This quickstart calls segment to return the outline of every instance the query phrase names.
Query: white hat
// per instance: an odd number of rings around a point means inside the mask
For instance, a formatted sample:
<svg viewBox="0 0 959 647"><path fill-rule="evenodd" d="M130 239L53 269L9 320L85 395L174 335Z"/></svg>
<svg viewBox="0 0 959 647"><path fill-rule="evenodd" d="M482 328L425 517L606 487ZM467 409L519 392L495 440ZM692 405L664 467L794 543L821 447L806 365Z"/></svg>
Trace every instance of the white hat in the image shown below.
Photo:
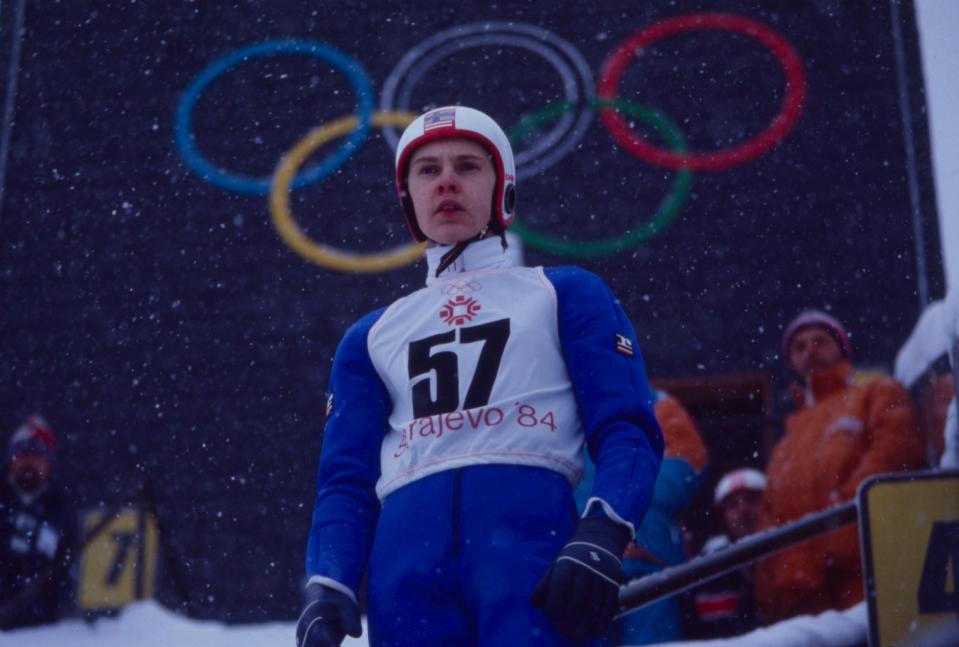
<svg viewBox="0 0 959 647"><path fill-rule="evenodd" d="M750 468L742 468L731 471L724 475L717 485L714 494L714 504L717 505L724 499L731 494L738 491L746 489L760 491L764 491L767 483L765 476L757 470Z"/></svg>

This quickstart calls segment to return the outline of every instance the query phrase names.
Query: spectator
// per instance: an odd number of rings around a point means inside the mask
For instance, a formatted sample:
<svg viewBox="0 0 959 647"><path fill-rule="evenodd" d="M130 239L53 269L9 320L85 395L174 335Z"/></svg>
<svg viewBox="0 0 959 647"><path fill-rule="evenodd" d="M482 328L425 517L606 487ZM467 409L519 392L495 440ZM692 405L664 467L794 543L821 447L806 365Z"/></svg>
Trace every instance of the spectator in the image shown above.
<svg viewBox="0 0 959 647"><path fill-rule="evenodd" d="M395 180L412 237L428 244L426 286L362 318L346 333L334 357L312 526L308 544L306 601L296 629L299 647L336 645L361 631L357 595L361 578L368 565L368 619L371 644L426 645L574 645L605 631L617 608L623 553L650 502L662 458L663 443L636 337L618 301L600 278L577 268L518 267L507 252L505 230L512 219L516 170L506 134L487 114L461 106L447 106L421 115L405 130L397 148ZM572 487L580 478L584 442L598 467L586 514L575 516Z"/></svg>
<svg viewBox="0 0 959 647"><path fill-rule="evenodd" d="M6 477L0 484L0 602L0 627L4 630L54 622L69 608L74 587L70 566L77 546L77 531L75 514L62 495L53 478L57 460L55 436L46 421L38 415L32 415L13 434L8 443Z"/></svg>
<svg viewBox="0 0 959 647"><path fill-rule="evenodd" d="M798 410L787 417L785 434L775 446L766 471L767 482L762 527L779 525L853 498L861 481L874 474L915 469L923 464L923 447L914 409L907 390L887 376L856 384L850 360L851 343L842 323L824 312L812 310L802 313L787 326L782 339L783 357L799 381L792 388ZM816 614L829 609L845 609L864 599L857 526L851 525L792 547L758 564L755 591L762 617L769 622L801 614Z"/></svg>
<svg viewBox="0 0 959 647"><path fill-rule="evenodd" d="M738 636L754 629L757 623L752 591L752 569L747 567L723 575L692 590L688 596L689 606L685 630L686 638L705 639ZM755 469L743 468L728 472L718 483L714 495L714 503L722 530L721 534L709 538L703 546L702 555L709 555L725 548L732 543L758 530L766 481L762 473Z"/></svg>
<svg viewBox="0 0 959 647"><path fill-rule="evenodd" d="M665 444L663 464L655 483L652 503L632 542L627 547L623 562L625 574L630 581L686 560L679 517L691 502L708 462L708 453L692 417L678 400L661 391L657 391L654 412L662 430ZM629 614L614 623L604 640L608 644L642 645L680 639L681 633L678 601L674 597L661 600ZM582 512L592 489L594 466L587 455L583 479L576 491L577 506Z"/></svg>

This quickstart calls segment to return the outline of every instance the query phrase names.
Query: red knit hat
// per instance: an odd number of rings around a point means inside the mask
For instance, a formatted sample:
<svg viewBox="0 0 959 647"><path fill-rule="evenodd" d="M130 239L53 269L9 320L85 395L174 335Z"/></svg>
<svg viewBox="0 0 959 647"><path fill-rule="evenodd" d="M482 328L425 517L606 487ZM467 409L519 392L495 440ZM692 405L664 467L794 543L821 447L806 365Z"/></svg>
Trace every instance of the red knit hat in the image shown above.
<svg viewBox="0 0 959 647"><path fill-rule="evenodd" d="M20 427L12 435L7 446L7 456L8 460L21 453L34 453L44 455L52 461L56 461L57 443L56 438L50 426L42 416L35 414L28 417Z"/></svg>
<svg viewBox="0 0 959 647"><path fill-rule="evenodd" d="M812 326L819 326L827 330L835 339L844 357L850 358L852 353L852 347L846 330L838 320L830 315L820 310L810 309L801 313L787 325L782 338L782 357L788 364L789 346L793 337L802 329Z"/></svg>

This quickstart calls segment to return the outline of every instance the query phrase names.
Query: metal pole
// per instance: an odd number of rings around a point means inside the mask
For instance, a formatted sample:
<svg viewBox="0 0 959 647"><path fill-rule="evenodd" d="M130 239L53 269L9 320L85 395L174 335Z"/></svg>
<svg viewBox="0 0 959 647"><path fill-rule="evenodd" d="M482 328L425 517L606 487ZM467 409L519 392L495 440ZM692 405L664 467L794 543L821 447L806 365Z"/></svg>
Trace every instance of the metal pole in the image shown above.
<svg viewBox="0 0 959 647"><path fill-rule="evenodd" d="M667 596L675 594L740 568L817 535L833 530L856 520L857 514L856 502L852 500L819 512L810 514L796 521L746 537L719 551L646 576L625 585L620 590L620 617Z"/></svg>
<svg viewBox="0 0 959 647"><path fill-rule="evenodd" d="M894 47L903 137L906 157L906 174L908 182L909 197L916 255L917 290L920 311L929 303L929 291L921 206L919 193L918 168L914 137L912 113L909 98L907 80L906 57L899 6L900 0L890 0L892 31Z"/></svg>
<svg viewBox="0 0 959 647"><path fill-rule="evenodd" d="M146 566L146 506L142 490L136 502L137 510L137 549L136 551L137 559L135 571L135 599L139 600L144 598L144 570Z"/></svg>
<svg viewBox="0 0 959 647"><path fill-rule="evenodd" d="M25 8L25 0L18 0L15 10L11 40L11 47L2 125L2 134L0 134L0 216L2 216L5 188L5 178L15 106L15 100L20 63L20 57Z"/></svg>

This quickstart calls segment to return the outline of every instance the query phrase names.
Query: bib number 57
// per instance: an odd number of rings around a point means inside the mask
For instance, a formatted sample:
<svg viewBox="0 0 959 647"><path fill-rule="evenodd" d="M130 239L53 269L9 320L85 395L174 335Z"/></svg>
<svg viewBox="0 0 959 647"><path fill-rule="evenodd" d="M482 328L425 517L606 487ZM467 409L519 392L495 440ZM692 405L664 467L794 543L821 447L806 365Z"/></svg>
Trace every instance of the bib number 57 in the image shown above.
<svg viewBox="0 0 959 647"><path fill-rule="evenodd" d="M460 377L458 353L454 350L441 350L434 352L434 348L442 345L483 343L475 371L469 384L463 404L464 410L487 405L500 366L504 350L510 334L510 319L502 319L494 322L460 328L409 343L408 363L413 413L416 418L451 412L459 409Z"/></svg>

